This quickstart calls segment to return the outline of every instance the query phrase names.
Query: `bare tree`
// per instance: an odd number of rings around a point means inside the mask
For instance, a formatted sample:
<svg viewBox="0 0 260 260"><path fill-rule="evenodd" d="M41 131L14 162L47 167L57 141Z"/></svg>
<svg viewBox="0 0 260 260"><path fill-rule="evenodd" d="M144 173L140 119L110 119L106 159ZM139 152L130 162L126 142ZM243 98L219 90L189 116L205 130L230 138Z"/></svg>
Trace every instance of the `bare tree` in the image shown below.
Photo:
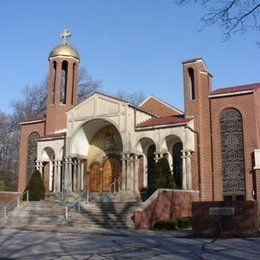
<svg viewBox="0 0 260 260"><path fill-rule="evenodd" d="M27 121L37 117L45 115L46 111L46 103L47 95L48 79L47 76L41 84L31 86L27 85L22 91L22 95L20 100L11 101L11 104L13 111L12 115L6 115L0 111L0 181L2 181L2 186L9 190L15 190L17 182L18 151L20 134L20 122ZM87 72L86 68L81 68L79 72L78 87L78 102L82 101L87 96L97 90L101 86L101 82L93 79Z"/></svg>
<svg viewBox="0 0 260 260"><path fill-rule="evenodd" d="M46 77L42 84L34 85L31 86L27 85L22 91L22 97L20 100L12 101L12 106L14 111L13 118L14 125L19 126L20 121L25 121L30 120L35 117L43 116L46 112L46 105L48 82L48 77ZM100 80L94 80L89 74L86 68L81 67L79 71L78 86L78 102L84 100L87 96L95 91L100 88L101 84Z"/></svg>
<svg viewBox="0 0 260 260"><path fill-rule="evenodd" d="M16 159L18 154L17 151L17 141L14 134L12 127L11 119L7 115L0 111L0 172L1 190L16 190L17 181L17 177L16 173L17 163Z"/></svg>
<svg viewBox="0 0 260 260"><path fill-rule="evenodd" d="M144 93L140 91L131 93L128 93L124 91L118 91L116 95L116 97L117 97L126 101L134 105L138 106L145 98Z"/></svg>
<svg viewBox="0 0 260 260"><path fill-rule="evenodd" d="M99 80L94 80L89 74L86 68L84 67L80 67L79 71L78 82L78 102L80 102L82 101L88 96L99 89L100 89L101 85L101 81Z"/></svg>
<svg viewBox="0 0 260 260"><path fill-rule="evenodd" d="M252 29L257 31L260 29L259 24L259 18L260 4L259 0L221 0L217 1L207 0L177 0L177 3L182 5L189 4L198 4L202 6L206 9L205 15L201 19L205 27L217 24L222 28L224 39L229 38L232 34L237 33L244 33Z"/></svg>

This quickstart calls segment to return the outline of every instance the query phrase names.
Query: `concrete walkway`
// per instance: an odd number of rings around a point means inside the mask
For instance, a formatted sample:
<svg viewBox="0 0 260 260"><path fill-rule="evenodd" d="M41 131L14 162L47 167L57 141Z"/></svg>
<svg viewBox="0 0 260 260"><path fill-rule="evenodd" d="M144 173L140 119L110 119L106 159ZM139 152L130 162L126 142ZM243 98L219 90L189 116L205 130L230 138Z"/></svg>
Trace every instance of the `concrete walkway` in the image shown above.
<svg viewBox="0 0 260 260"><path fill-rule="evenodd" d="M99 259L194 259L260 259L260 238L249 238L219 239L213 242L212 239L192 238L187 238L191 231L176 231L166 232L115 230L111 232L108 230L96 230L95 234L85 234L24 231L2 229L0 232L0 259Z"/></svg>

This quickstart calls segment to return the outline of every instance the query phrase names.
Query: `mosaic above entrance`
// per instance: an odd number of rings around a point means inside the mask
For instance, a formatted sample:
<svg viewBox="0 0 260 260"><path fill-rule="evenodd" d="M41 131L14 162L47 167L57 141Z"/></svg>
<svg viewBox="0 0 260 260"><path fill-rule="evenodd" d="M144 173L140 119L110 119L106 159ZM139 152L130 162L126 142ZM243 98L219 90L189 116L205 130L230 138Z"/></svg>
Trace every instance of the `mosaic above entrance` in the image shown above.
<svg viewBox="0 0 260 260"><path fill-rule="evenodd" d="M89 151L87 157L89 165L93 162L97 161L98 162L102 162L104 158L108 155L112 154L116 155L120 155L122 151L122 144L121 137L117 129L112 125L103 128L97 132L90 143Z"/></svg>

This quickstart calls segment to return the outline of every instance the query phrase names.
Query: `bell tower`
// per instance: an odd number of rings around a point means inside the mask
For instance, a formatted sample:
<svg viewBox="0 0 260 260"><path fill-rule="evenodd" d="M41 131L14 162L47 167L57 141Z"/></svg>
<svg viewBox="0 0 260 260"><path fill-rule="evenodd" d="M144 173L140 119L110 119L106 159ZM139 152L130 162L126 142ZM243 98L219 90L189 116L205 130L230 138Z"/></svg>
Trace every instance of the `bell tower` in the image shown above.
<svg viewBox="0 0 260 260"><path fill-rule="evenodd" d="M77 50L68 44L68 38L71 37L71 34L66 28L61 35L61 38L63 42L62 44L57 46L50 52L49 59L49 72L48 83L47 102L46 125L46 135L55 134L64 132L66 127L66 112L71 108L76 105L77 99L77 92L78 70L79 63L80 59Z"/></svg>

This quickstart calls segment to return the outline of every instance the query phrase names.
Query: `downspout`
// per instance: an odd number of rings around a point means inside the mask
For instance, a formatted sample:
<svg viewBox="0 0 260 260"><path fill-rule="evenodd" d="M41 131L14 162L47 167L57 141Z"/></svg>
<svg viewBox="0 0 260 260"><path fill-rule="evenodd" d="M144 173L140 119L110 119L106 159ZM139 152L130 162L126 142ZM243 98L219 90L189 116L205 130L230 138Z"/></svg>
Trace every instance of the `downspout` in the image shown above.
<svg viewBox="0 0 260 260"><path fill-rule="evenodd" d="M215 188L214 184L215 186L214 177L214 166L213 149L213 141L212 124L212 109L211 98L209 98L209 110L210 126L210 140L211 150L210 148L211 156L211 167L212 177L211 175L212 179L212 200L215 201Z"/></svg>

